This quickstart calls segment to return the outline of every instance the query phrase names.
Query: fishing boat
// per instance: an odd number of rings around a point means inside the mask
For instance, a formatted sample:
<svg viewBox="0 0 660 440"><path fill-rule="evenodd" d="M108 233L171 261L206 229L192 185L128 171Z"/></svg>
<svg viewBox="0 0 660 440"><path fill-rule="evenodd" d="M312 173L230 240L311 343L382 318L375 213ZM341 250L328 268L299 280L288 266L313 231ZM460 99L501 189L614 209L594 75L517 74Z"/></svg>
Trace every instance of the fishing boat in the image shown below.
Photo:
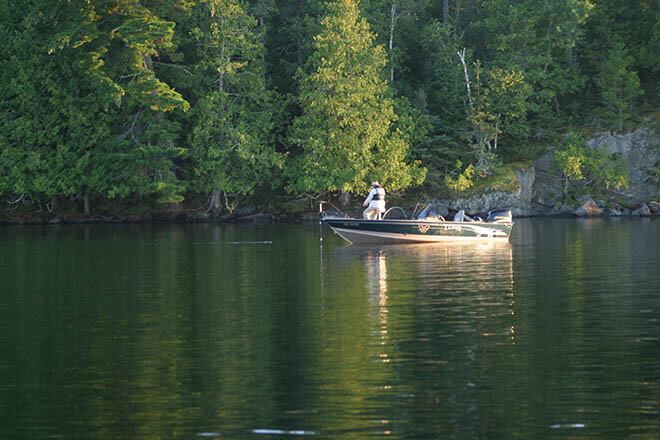
<svg viewBox="0 0 660 440"><path fill-rule="evenodd" d="M497 241L508 240L513 226L511 211L501 209L489 211L486 220L476 217L469 217L463 209L457 212L452 221L448 221L436 213L432 205L427 205L425 209L417 215L409 219L391 219L386 216L393 208L387 211L382 219L360 219L329 215L324 214L321 203L320 210L322 225L327 225L338 235L350 243L355 244L386 243L433 243L444 242Z"/></svg>

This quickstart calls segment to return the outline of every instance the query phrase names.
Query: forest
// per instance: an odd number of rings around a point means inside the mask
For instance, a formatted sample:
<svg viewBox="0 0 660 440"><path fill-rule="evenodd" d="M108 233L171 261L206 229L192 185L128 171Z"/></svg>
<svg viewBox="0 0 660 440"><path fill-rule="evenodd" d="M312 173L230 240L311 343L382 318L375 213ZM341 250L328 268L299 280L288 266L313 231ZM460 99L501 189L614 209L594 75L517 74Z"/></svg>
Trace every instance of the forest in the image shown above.
<svg viewBox="0 0 660 440"><path fill-rule="evenodd" d="M58 0L16 0L0 4L0 95L0 210L46 210L71 209L87 214L102 206L117 210L132 206L181 203L207 210L230 212L246 204L267 202L271 210L331 196L365 194L374 179L393 194L422 189L428 193L464 190L508 165L533 160L543 148L570 132L574 138L601 130L624 131L657 119L660 63L660 1L654 0Z"/></svg>

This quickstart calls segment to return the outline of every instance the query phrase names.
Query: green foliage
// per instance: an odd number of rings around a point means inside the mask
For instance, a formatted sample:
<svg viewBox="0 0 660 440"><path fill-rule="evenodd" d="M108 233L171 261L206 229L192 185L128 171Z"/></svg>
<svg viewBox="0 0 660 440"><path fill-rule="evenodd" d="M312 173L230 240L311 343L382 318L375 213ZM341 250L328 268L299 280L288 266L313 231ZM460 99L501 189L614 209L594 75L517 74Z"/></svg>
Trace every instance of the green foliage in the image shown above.
<svg viewBox="0 0 660 440"><path fill-rule="evenodd" d="M590 2L579 0L557 0L549 2L539 2L535 0L523 0L511 5L509 0L486 0L483 6L485 10L484 17L479 25L483 27L490 38L486 41L490 52L494 58L494 64L503 69L522 72L526 82L532 86L534 93L530 96L529 110L544 118L558 116L561 110L560 100L568 97L580 87L583 81L573 57L573 52L583 36L583 26L592 6Z"/></svg>
<svg viewBox="0 0 660 440"><path fill-rule="evenodd" d="M429 124L429 132L426 137L413 145L415 153L429 169L429 176L433 185L443 184L435 179L434 174L444 175L446 170L451 169L457 161L467 162L473 159L468 149L464 148L464 140L468 129L466 108L464 104L466 90L462 67L457 52L462 48L462 41L451 26L435 21L424 29L421 40L423 64L422 73L423 80L418 84L411 100L413 104L425 117Z"/></svg>
<svg viewBox="0 0 660 440"><path fill-rule="evenodd" d="M475 176L475 169L473 164L469 164L463 171L457 173L456 178L448 174L445 178L445 183L446 187L455 192L463 192L469 189L475 184L474 180ZM462 164L459 160L456 165L456 169L459 170L462 168Z"/></svg>
<svg viewBox="0 0 660 440"><path fill-rule="evenodd" d="M579 183L579 187L584 191L594 194L598 194L608 189L618 189L628 184L626 165L621 159L610 156L599 148L594 148L587 146L585 140L575 133L570 133L553 153L553 163L557 170L561 172L564 185L563 189L565 198L575 192L575 185Z"/></svg>
<svg viewBox="0 0 660 440"><path fill-rule="evenodd" d="M422 182L424 174L418 163L407 163L410 133L402 132L403 125L393 125L397 118L387 84L383 78L386 56L382 47L373 45L374 37L353 0L338 0L328 5L328 15L320 22L324 30L314 38L314 52L308 61L306 71L300 70L297 76L300 83L299 99L304 112L294 122L289 134L290 141L302 151L292 161L290 191L320 193L329 191L362 192L371 180L378 180L392 192Z"/></svg>
<svg viewBox="0 0 660 440"><path fill-rule="evenodd" d="M253 194L318 194L324 192L362 192L368 182L377 178L391 192L425 182L426 193L448 188L472 190L499 176L500 166L514 160L533 159L548 139L577 124L598 123L597 129L623 129L643 111L646 120L656 119L660 65L660 2L644 0L515 0L476 0L432 2L425 0L173 0L162 2L127 0L59 1L19 0L0 2L0 82L0 198L44 204L53 197L106 203L105 199L171 202L212 198L233 205ZM556 162L565 173L565 192L574 192L579 184L594 192L598 184L617 186L615 161L570 143L558 150ZM464 53L466 72L457 53Z"/></svg>
<svg viewBox="0 0 660 440"><path fill-rule="evenodd" d="M156 193L162 201L180 200L183 187L177 181L172 160L182 152L176 143L181 125L164 115L174 110L187 110L189 105L180 94L159 78L153 66L153 58L165 59L168 52L174 49L173 34L174 22L160 18L157 13L185 13L187 4L172 1L167 7L144 6L139 3L115 0L92 2L62 2L50 8L42 2L25 2L27 17L37 17L13 23L11 44L14 56L11 70L3 71L3 78L13 82L9 92L12 96L2 107L5 151L17 150L3 156L12 158L7 167L24 168L23 159L30 158L29 172L11 192L32 192L36 195L74 195L90 191L107 196Z"/></svg>
<svg viewBox="0 0 660 440"><path fill-rule="evenodd" d="M602 97L607 109L606 116L618 122L619 131L623 129L623 123L625 119L629 118L633 100L639 97L642 93L638 76L636 72L629 70L634 60L627 53L626 49L622 43L617 42L612 49L608 52L607 57L604 61L601 68L600 74L597 79L597 83L601 89Z"/></svg>
<svg viewBox="0 0 660 440"><path fill-rule="evenodd" d="M260 33L255 19L249 15L240 1L232 0L206 0L192 17L190 32L196 42L194 52L190 55L195 87L190 93L196 97L196 103L192 111L189 159L187 180L191 189L212 193L221 192L230 197L244 196L271 178L271 170L281 165L282 159L274 150L268 139L273 128L272 115L275 104L274 95L266 91L261 56L264 50Z"/></svg>
<svg viewBox="0 0 660 440"><path fill-rule="evenodd" d="M593 0L594 6L585 25L586 39L584 46L584 59L582 63L585 70L590 74L597 76L603 60L611 56L611 51L616 48L616 44L622 44L632 61L628 66L628 70L637 72L641 83L646 84L652 94L657 95L658 70L660 66L657 50L660 46L660 3L656 1L640 0L628 0L624 2L617 0Z"/></svg>

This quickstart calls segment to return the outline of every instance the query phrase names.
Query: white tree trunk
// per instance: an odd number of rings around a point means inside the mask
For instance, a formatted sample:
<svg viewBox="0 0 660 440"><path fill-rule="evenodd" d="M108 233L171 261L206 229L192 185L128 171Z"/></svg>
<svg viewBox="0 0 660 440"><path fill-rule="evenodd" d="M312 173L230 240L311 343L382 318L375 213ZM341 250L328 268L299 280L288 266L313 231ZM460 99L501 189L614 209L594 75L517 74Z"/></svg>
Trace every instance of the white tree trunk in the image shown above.
<svg viewBox="0 0 660 440"><path fill-rule="evenodd" d="M471 117L474 114L473 103L471 95L471 90L469 77L465 61L466 48L461 49L463 50L457 52L462 64L464 72L465 78L466 83L467 93L470 109L470 113Z"/></svg>

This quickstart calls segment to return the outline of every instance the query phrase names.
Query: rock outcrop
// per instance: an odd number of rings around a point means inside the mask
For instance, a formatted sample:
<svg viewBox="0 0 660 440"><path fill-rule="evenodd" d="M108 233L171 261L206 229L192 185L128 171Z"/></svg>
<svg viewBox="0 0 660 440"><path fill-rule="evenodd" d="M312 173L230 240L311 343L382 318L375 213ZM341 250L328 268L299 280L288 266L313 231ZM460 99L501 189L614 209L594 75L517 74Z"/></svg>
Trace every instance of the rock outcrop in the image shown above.
<svg viewBox="0 0 660 440"><path fill-rule="evenodd" d="M473 214L484 214L493 209L511 209L513 216L529 216L535 214L531 208L532 204L532 194L535 177L535 171L533 166L515 169L511 174L510 181L505 185L507 189L497 188L483 191L470 197L461 197L453 199L434 200L430 201L438 208L440 214L446 217L450 211L456 211L463 209L467 212Z"/></svg>
<svg viewBox="0 0 660 440"><path fill-rule="evenodd" d="M496 187L471 196L448 200L432 200L433 203L446 213L462 209L471 214L482 214L497 208L510 209L514 216L542 216L553 215L576 216L588 216L649 215L660 214L660 171L660 134L644 127L631 133L618 135L607 132L588 140L587 145L593 148L604 148L608 153L624 160L627 165L629 186L612 193L611 201L594 200L589 196L582 197L576 204L566 204L563 200L563 190L561 176L553 165L551 147L529 167L515 170L512 174L510 184L504 189Z"/></svg>
<svg viewBox="0 0 660 440"><path fill-rule="evenodd" d="M647 128L641 128L631 133L617 135L607 132L595 137L588 141L587 145L593 147L601 146L610 154L618 156L626 161L628 169L629 186L617 192L615 196L630 205L641 205L658 198L660 194L660 134Z"/></svg>

